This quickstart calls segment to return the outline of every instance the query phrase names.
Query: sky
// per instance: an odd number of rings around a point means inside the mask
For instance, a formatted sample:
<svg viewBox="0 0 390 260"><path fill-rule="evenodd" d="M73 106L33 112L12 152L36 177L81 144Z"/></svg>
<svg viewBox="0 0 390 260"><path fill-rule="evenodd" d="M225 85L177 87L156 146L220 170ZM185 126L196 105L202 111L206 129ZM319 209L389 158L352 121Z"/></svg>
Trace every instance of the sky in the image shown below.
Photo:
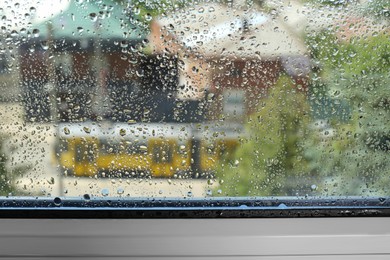
<svg viewBox="0 0 390 260"><path fill-rule="evenodd" d="M29 21L37 22L44 21L66 9L70 2L70 0L2 0L0 3L0 14L1 18L0 22L0 26L6 26L10 30L18 30L25 27Z"/></svg>

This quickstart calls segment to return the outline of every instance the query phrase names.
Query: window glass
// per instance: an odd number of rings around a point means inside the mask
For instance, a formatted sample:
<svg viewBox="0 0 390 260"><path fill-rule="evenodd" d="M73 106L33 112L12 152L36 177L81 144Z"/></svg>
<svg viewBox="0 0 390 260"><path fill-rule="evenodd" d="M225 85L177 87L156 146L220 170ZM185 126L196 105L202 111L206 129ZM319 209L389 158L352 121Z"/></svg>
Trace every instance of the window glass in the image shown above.
<svg viewBox="0 0 390 260"><path fill-rule="evenodd" d="M0 3L0 160L0 196L82 197L161 198L263 197L289 196L297 198L361 196L366 197L387 196L390 183L390 75L389 2L385 0L352 1L298 0L285 1L271 0L140 1L88 0L5 0Z"/></svg>

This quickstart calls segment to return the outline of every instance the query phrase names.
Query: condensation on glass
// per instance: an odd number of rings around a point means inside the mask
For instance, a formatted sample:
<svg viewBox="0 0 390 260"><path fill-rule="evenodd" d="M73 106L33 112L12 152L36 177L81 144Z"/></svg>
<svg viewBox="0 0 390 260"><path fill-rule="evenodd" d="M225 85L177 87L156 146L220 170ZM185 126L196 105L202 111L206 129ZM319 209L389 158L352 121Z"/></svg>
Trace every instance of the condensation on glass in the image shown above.
<svg viewBox="0 0 390 260"><path fill-rule="evenodd" d="M389 2L384 0L354 1L296 0L289 1L265 0L176 1L50 0L5 0L0 3L0 136L1 143L0 190L1 196L36 196L139 197L154 198L288 196L296 197L387 196L390 183L390 90L390 75Z"/></svg>

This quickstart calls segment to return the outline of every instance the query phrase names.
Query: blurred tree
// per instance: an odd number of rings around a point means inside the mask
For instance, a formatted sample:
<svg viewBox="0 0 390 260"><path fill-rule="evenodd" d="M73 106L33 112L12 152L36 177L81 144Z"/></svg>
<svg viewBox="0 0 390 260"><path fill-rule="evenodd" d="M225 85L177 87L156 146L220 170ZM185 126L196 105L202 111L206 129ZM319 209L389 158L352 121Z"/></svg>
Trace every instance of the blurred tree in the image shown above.
<svg viewBox="0 0 390 260"><path fill-rule="evenodd" d="M296 90L293 86L292 79L287 76L281 76L276 85L260 105L257 112L251 115L246 126L247 138L237 150L232 161L224 160L217 175L223 185L219 188L223 192L217 192L223 196L279 196L300 194L309 192L313 183L313 176L309 176L307 169L308 163L305 157L301 144L310 131L308 126L309 120L309 108L305 94Z"/></svg>
<svg viewBox="0 0 390 260"><path fill-rule="evenodd" d="M346 6L349 4L356 3L360 1L358 0L304 0L304 2L307 2L317 4L323 6Z"/></svg>
<svg viewBox="0 0 390 260"><path fill-rule="evenodd" d="M193 5L197 2L193 1L175 0L163 0L141 1L133 1L117 0L120 2L130 10L131 14L141 21L147 24L155 17L161 15L165 13L177 11L179 9L185 6Z"/></svg>
<svg viewBox="0 0 390 260"><path fill-rule="evenodd" d="M332 190L328 189L333 195L361 195L386 194L387 188L390 183L390 162L389 158L390 144L390 93L389 89L390 81L390 40L388 34L376 32L374 37L353 38L348 42L343 42L329 34L320 34L310 40L316 41L309 45L314 47L311 54L323 65L323 75L321 79L329 95L339 102L348 102L351 112L347 121L338 120L331 117L329 121L334 134L325 139L307 140L306 149L306 154L311 159L310 170L321 175L329 175L328 180Z"/></svg>
<svg viewBox="0 0 390 260"><path fill-rule="evenodd" d="M370 2L369 0L365 8L365 11L367 14L375 16L376 18L385 20L390 21L390 0L371 0Z"/></svg>
<svg viewBox="0 0 390 260"><path fill-rule="evenodd" d="M6 139L4 136L0 136L0 196L7 196L11 194L14 195L16 190L13 184L12 177L10 173L8 171L6 165L8 158L6 154L4 153L3 144Z"/></svg>

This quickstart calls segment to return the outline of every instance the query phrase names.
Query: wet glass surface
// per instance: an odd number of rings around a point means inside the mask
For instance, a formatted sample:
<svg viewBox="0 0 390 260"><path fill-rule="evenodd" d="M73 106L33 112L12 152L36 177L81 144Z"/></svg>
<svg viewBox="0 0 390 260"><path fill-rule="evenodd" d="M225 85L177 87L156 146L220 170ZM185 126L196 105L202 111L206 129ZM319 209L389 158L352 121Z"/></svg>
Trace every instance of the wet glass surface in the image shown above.
<svg viewBox="0 0 390 260"><path fill-rule="evenodd" d="M124 199L139 198L188 198L195 199L228 197L305 198L387 197L390 180L390 111L390 55L388 1L297 1L137 1L39 0L22 1L8 0L0 3L0 136L1 144L0 195L4 197L44 197L57 198L87 196L91 199L115 197Z"/></svg>

